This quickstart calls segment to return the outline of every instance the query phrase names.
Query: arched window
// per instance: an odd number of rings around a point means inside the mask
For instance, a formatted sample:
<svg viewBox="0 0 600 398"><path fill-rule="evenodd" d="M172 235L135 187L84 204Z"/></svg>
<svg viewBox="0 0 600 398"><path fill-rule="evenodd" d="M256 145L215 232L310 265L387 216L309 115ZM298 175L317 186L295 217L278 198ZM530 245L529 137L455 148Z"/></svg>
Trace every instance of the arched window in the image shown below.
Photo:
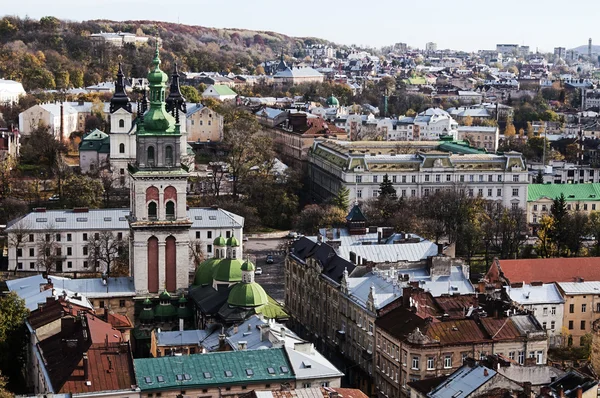
<svg viewBox="0 0 600 398"><path fill-rule="evenodd" d="M125 147L124 143L121 143L119 146L119 153L125 153Z"/></svg>
<svg viewBox="0 0 600 398"><path fill-rule="evenodd" d="M119 119L119 126L120 128L124 128L125 127L125 123L124 119Z"/></svg>
<svg viewBox="0 0 600 398"><path fill-rule="evenodd" d="M166 146L165 151L165 164L168 166L173 166L173 148L170 146Z"/></svg>
<svg viewBox="0 0 600 398"><path fill-rule="evenodd" d="M154 147L150 146L147 150L147 164L150 166L154 166L155 162L155 154Z"/></svg>
<svg viewBox="0 0 600 398"><path fill-rule="evenodd" d="M157 218L157 206L156 202L152 202L148 203L148 218L151 220L156 220Z"/></svg>
<svg viewBox="0 0 600 398"><path fill-rule="evenodd" d="M173 201L170 201L166 202L166 216L167 220L174 220L175 218L175 204Z"/></svg>

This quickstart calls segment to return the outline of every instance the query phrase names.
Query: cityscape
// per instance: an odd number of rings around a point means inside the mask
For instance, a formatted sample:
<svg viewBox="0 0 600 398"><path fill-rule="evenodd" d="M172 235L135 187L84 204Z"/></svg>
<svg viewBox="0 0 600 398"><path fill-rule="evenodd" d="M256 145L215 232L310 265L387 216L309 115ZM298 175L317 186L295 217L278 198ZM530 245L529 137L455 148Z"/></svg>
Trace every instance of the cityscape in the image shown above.
<svg viewBox="0 0 600 398"><path fill-rule="evenodd" d="M449 49L432 41L412 44L400 33L382 46L335 43L326 37L303 37L262 30L211 27L163 21L94 19L78 21L53 16L31 17L24 13L0 17L0 397L194 398L592 398L600 395L600 44L583 32L576 47L563 42L544 50L534 41L505 41L480 50Z"/></svg>

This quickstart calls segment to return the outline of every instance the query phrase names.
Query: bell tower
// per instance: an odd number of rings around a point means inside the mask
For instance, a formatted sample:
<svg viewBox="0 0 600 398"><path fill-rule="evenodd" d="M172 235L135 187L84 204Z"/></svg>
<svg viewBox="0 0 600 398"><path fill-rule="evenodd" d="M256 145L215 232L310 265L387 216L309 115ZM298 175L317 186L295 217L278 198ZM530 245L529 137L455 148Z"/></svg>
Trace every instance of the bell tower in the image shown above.
<svg viewBox="0 0 600 398"><path fill-rule="evenodd" d="M129 173L131 177L131 214L129 218L131 265L137 295L158 295L159 291L178 292L188 289L191 264L189 254L189 230L192 224L187 215L186 194L188 172L180 162L181 134L179 122L179 107L174 108L172 115L166 109L166 100L165 96L167 76L160 68L159 48L157 43L151 70L148 75L149 87L149 107L143 117L138 117L136 139L136 162L129 165Z"/></svg>

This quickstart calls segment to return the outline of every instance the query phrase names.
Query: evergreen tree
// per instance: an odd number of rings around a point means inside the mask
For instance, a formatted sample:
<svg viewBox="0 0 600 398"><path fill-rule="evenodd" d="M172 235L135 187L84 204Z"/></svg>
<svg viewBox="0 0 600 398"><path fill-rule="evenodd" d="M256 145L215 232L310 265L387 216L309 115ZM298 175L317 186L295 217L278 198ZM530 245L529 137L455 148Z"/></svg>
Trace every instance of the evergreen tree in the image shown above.
<svg viewBox="0 0 600 398"><path fill-rule="evenodd" d="M539 170L538 173L534 179L533 183L536 184L543 184L544 182L543 175L541 170Z"/></svg>
<svg viewBox="0 0 600 398"><path fill-rule="evenodd" d="M557 255L560 256L566 252L566 245L568 238L567 234L569 229L568 227L569 219L565 196L562 193L558 198L554 199L551 209L551 213L554 223L550 233L550 237L555 245L557 251Z"/></svg>
<svg viewBox="0 0 600 398"><path fill-rule="evenodd" d="M396 191L393 186L392 182L389 179L387 174L385 174L383 180L380 184L379 195L382 197L396 197Z"/></svg>
<svg viewBox="0 0 600 398"><path fill-rule="evenodd" d="M344 211L348 211L350 202L349 200L349 196L350 190L346 187L342 186L338 191L335 197L332 198L331 203L334 206Z"/></svg>

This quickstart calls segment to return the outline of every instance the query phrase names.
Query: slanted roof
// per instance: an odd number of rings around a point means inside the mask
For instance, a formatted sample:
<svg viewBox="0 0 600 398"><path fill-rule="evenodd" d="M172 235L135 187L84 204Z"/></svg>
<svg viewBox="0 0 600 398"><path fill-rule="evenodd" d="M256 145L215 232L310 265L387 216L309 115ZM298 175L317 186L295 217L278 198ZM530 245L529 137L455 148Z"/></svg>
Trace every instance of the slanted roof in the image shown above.
<svg viewBox="0 0 600 398"><path fill-rule="evenodd" d="M523 305L548 304L556 304L565 303L558 289L554 283L548 283L546 284L525 284L521 287L514 287L508 286L507 291L511 299L516 302Z"/></svg>
<svg viewBox="0 0 600 398"><path fill-rule="evenodd" d="M205 386L225 386L235 384L281 383L295 379L291 366L284 349L272 348L273 349L218 352L195 355L137 359L134 360L137 383L141 391L157 391L183 388L188 389L201 388ZM163 381L158 381L160 376Z"/></svg>
<svg viewBox="0 0 600 398"><path fill-rule="evenodd" d="M291 247L290 255L300 261L305 263L308 258L313 257L318 261L323 268L322 274L325 276L338 283L340 283L345 268L350 274L357 267L353 263L340 257L330 245L315 242L305 237L303 237L293 243Z"/></svg>
<svg viewBox="0 0 600 398"><path fill-rule="evenodd" d="M214 85L209 86L205 92L205 93L212 88L217 94L221 96L230 95L236 96L238 94L229 87L225 85L218 84L214 84ZM205 95L207 94L202 94Z"/></svg>
<svg viewBox="0 0 600 398"><path fill-rule="evenodd" d="M559 197L563 194L567 202L588 201L600 201L600 183L591 183L587 184L528 184L528 201L536 201L542 199L542 198L555 199Z"/></svg>
<svg viewBox="0 0 600 398"><path fill-rule="evenodd" d="M600 281L600 257L581 257L577 258L543 258L537 259L497 260L502 274L510 283L521 282L528 283L539 281L544 283L561 282L575 282L581 279L591 281Z"/></svg>
<svg viewBox="0 0 600 398"><path fill-rule="evenodd" d="M466 397L470 395L495 376L498 373L494 370L481 365L472 366L464 365L453 373L441 384L427 395L430 398L447 398Z"/></svg>
<svg viewBox="0 0 600 398"><path fill-rule="evenodd" d="M350 211L346 218L347 221L354 222L366 222L367 220L366 218L362 212L358 204L355 204Z"/></svg>

